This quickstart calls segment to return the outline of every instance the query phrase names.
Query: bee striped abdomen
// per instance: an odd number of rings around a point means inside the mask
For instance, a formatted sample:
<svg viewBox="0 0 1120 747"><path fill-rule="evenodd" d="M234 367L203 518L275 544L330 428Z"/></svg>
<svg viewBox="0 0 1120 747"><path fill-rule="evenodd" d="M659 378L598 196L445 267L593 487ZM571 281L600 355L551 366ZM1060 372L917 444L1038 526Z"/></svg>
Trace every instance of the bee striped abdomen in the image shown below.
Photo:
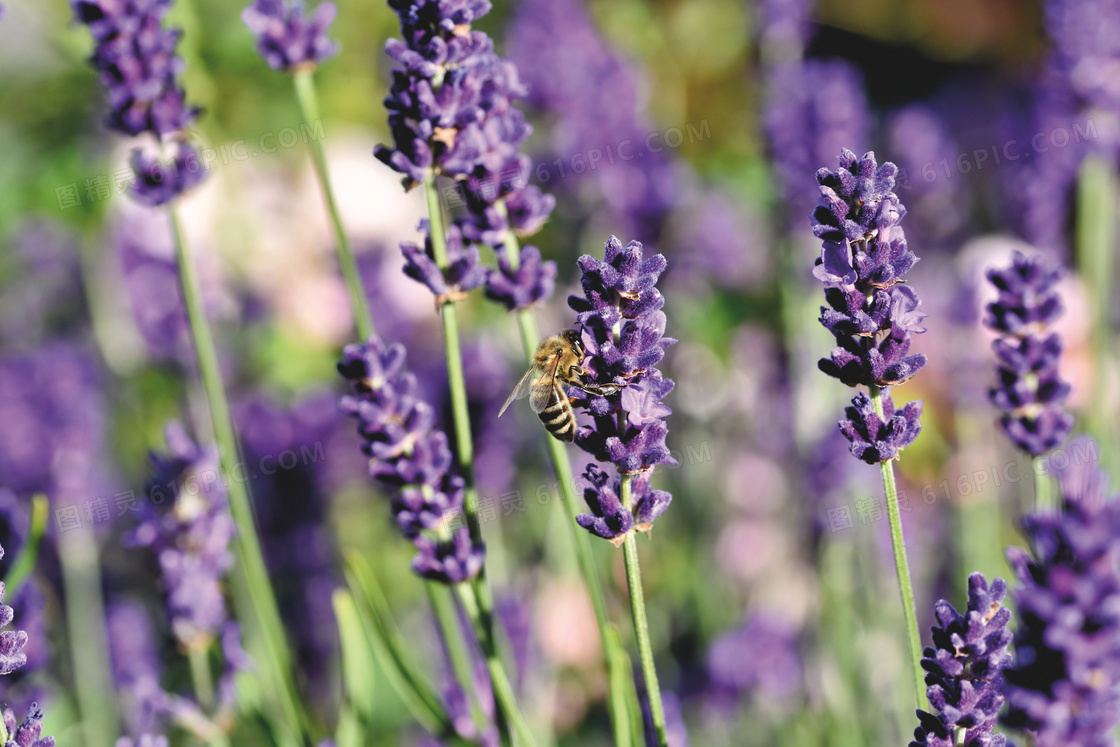
<svg viewBox="0 0 1120 747"><path fill-rule="evenodd" d="M558 383L553 389L548 405L539 413L538 417L547 429L555 438L568 443L574 442L576 421L574 413L566 393L565 394Z"/></svg>

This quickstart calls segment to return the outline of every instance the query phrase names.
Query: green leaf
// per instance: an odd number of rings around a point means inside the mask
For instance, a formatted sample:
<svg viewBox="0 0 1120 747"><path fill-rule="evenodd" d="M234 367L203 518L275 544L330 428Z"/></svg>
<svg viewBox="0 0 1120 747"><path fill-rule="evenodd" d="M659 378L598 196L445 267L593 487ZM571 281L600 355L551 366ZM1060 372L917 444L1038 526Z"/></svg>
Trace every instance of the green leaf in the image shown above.
<svg viewBox="0 0 1120 747"><path fill-rule="evenodd" d="M339 629L342 657L343 694L348 706L353 708L359 722L369 723L372 715L373 696L375 688L375 662L352 595L346 589L336 589L332 595L332 603Z"/></svg>

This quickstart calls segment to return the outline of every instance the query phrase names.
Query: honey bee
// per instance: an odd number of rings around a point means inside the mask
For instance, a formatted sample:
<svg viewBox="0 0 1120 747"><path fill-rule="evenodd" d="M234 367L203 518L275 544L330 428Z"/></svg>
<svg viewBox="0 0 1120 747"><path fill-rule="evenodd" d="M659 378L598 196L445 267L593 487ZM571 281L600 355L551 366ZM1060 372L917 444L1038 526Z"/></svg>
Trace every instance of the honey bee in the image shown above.
<svg viewBox="0 0 1120 747"><path fill-rule="evenodd" d="M583 383L582 378L585 372L580 366L585 355L579 330L567 330L562 333L545 338L538 346L533 355L533 364L520 380L503 405L499 414L499 418L514 400L530 395L530 405L550 434L561 441L571 443L575 438L576 418L564 386L571 385L591 394L606 396L615 392L618 388L611 385L604 387L591 386Z"/></svg>

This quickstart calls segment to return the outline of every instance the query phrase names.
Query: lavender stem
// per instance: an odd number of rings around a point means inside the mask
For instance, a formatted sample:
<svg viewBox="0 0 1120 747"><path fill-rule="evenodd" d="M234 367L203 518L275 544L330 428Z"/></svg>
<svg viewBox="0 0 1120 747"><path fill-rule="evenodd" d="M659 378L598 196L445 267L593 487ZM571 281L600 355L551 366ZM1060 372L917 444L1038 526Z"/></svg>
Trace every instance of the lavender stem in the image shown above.
<svg viewBox="0 0 1120 747"><path fill-rule="evenodd" d="M237 479L228 479L228 493L231 512L237 527L235 546L238 562L235 566L235 575L240 577L233 586L243 593L234 595L240 604L250 603L257 618L268 660L268 668L273 670L268 678L276 689L291 737L300 738L303 732L282 622L264 562L247 487ZM222 473L231 476L239 458L236 437L220 371L217 353L201 303L201 296L177 213L172 202L167 211L172 229L181 290L185 305L201 378L209 408L212 428L218 448Z"/></svg>
<svg viewBox="0 0 1120 747"><path fill-rule="evenodd" d="M64 597L70 614L65 615L72 660L74 681L84 743L90 745L110 745L118 735L118 718L115 699L110 696L115 692L109 675L111 671L103 601L101 593L102 582L97 541L91 530L69 532L59 537L59 557L61 565Z"/></svg>
<svg viewBox="0 0 1120 747"><path fill-rule="evenodd" d="M473 668L457 609L446 585L426 580L424 584L431 603L454 675L470 705L472 719L480 732L484 729L486 721L478 699Z"/></svg>
<svg viewBox="0 0 1120 747"><path fill-rule="evenodd" d="M908 644L915 687L915 695L918 708L928 711L930 707L926 696L923 670L921 665L922 647L916 615L913 590L902 530L897 491L893 470L893 460L887 460L880 463L896 573L898 580L907 630ZM883 419L883 410L880 387L872 385L870 389L870 397L874 410L879 417Z"/></svg>
<svg viewBox="0 0 1120 747"><path fill-rule="evenodd" d="M632 619L635 631L644 680L658 747L668 747L664 715L659 685L648 627L635 533L629 533L624 542L625 564ZM620 499L624 507L631 508L631 483L634 475L623 473L621 477Z"/></svg>
<svg viewBox="0 0 1120 747"><path fill-rule="evenodd" d="M358 335L361 340L366 340L376 331L368 301L361 281L358 267L336 203L330 181L324 149L320 139L311 137L312 160L335 235L340 268L346 285ZM303 121L309 125L321 119L313 69L306 69L292 74Z"/></svg>

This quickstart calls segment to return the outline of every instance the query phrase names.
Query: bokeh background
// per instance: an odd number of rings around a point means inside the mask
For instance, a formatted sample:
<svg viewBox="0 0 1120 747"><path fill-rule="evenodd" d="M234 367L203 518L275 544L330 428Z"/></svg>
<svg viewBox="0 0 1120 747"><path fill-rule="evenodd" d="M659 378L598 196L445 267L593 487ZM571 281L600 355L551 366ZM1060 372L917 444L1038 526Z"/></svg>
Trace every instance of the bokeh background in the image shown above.
<svg viewBox="0 0 1120 747"><path fill-rule="evenodd" d="M809 272L819 249L807 217L816 201L814 170L834 166L841 146L898 163L907 237L922 261L909 277L931 315L917 345L930 367L894 396L925 401L922 435L897 466L910 508L903 515L925 636L936 598L962 605L968 572L1007 575L1001 548L1021 541L1013 524L1033 495L1029 465L998 432L985 394L994 377L989 334L980 327L984 271L1022 247L1067 263L1064 374L1073 384L1078 424L1100 438L1106 465L1115 413L1108 243L1086 247L1086 221L1115 214L1118 52L1097 38L1120 38L1117 12L1093 14L1096 3L1017 0L877 0L747 3L731 0L506 0L479 23L527 82L534 183L558 198L554 215L534 241L560 268L557 293L537 312L543 330L572 325L565 296L578 285L577 256L600 251L609 234L650 244L670 260L662 285L673 346L663 368L676 382L668 442L681 464L654 477L675 499L641 550L653 640L676 745L884 745L905 743L914 725L903 634L878 471L851 458L835 426L850 391L815 368L833 344L816 319L821 298ZM26 536L32 494L46 492L52 514L34 577L9 604L32 641L26 670L0 682L0 701L19 712L37 698L60 745L84 745L75 702L75 662L95 648L122 691L109 700L127 734L133 715L127 677L138 661L149 662L167 692L189 690L187 661L172 643L151 553L124 541L136 520L115 496L144 488L169 419L204 424L165 219L116 188L131 145L104 128L104 95L86 61L92 43L64 0L15 0L0 23L0 534L9 566ZM338 718L341 671L331 592L342 584L341 553L356 549L373 563L407 637L438 679L447 675L420 582L406 571L411 549L391 528L384 499L366 478L358 438L336 407L342 388L334 367L352 324L311 159L309 138L321 138L381 335L405 343L427 397L448 411L439 322L427 291L402 275L398 242L415 239L425 203L370 153L389 138L383 106L391 66L382 46L398 29L386 3L342 0L332 34L343 50L317 73L323 119L302 123L289 79L262 64L235 1L178 0L169 18L182 27L187 99L205 108L193 135L215 153L208 180L181 204L252 480L263 541L310 709L328 732ZM474 297L463 304L468 379L491 579L517 661L523 707L567 746L609 743L598 634L578 573L539 425L524 406L498 421L497 410L523 371L515 323L494 305ZM424 737L384 679L373 697L377 745L421 744ZM100 560L87 582L105 603L67 596L57 555L68 540ZM621 551L595 541L614 620L628 617ZM109 645L74 637L66 621L109 615ZM240 744L264 743L247 715L234 732ZM1089 50L1076 66L1059 55L1070 38ZM172 729L172 744L193 744L187 730ZM75 512L82 526L65 525L59 511Z"/></svg>

